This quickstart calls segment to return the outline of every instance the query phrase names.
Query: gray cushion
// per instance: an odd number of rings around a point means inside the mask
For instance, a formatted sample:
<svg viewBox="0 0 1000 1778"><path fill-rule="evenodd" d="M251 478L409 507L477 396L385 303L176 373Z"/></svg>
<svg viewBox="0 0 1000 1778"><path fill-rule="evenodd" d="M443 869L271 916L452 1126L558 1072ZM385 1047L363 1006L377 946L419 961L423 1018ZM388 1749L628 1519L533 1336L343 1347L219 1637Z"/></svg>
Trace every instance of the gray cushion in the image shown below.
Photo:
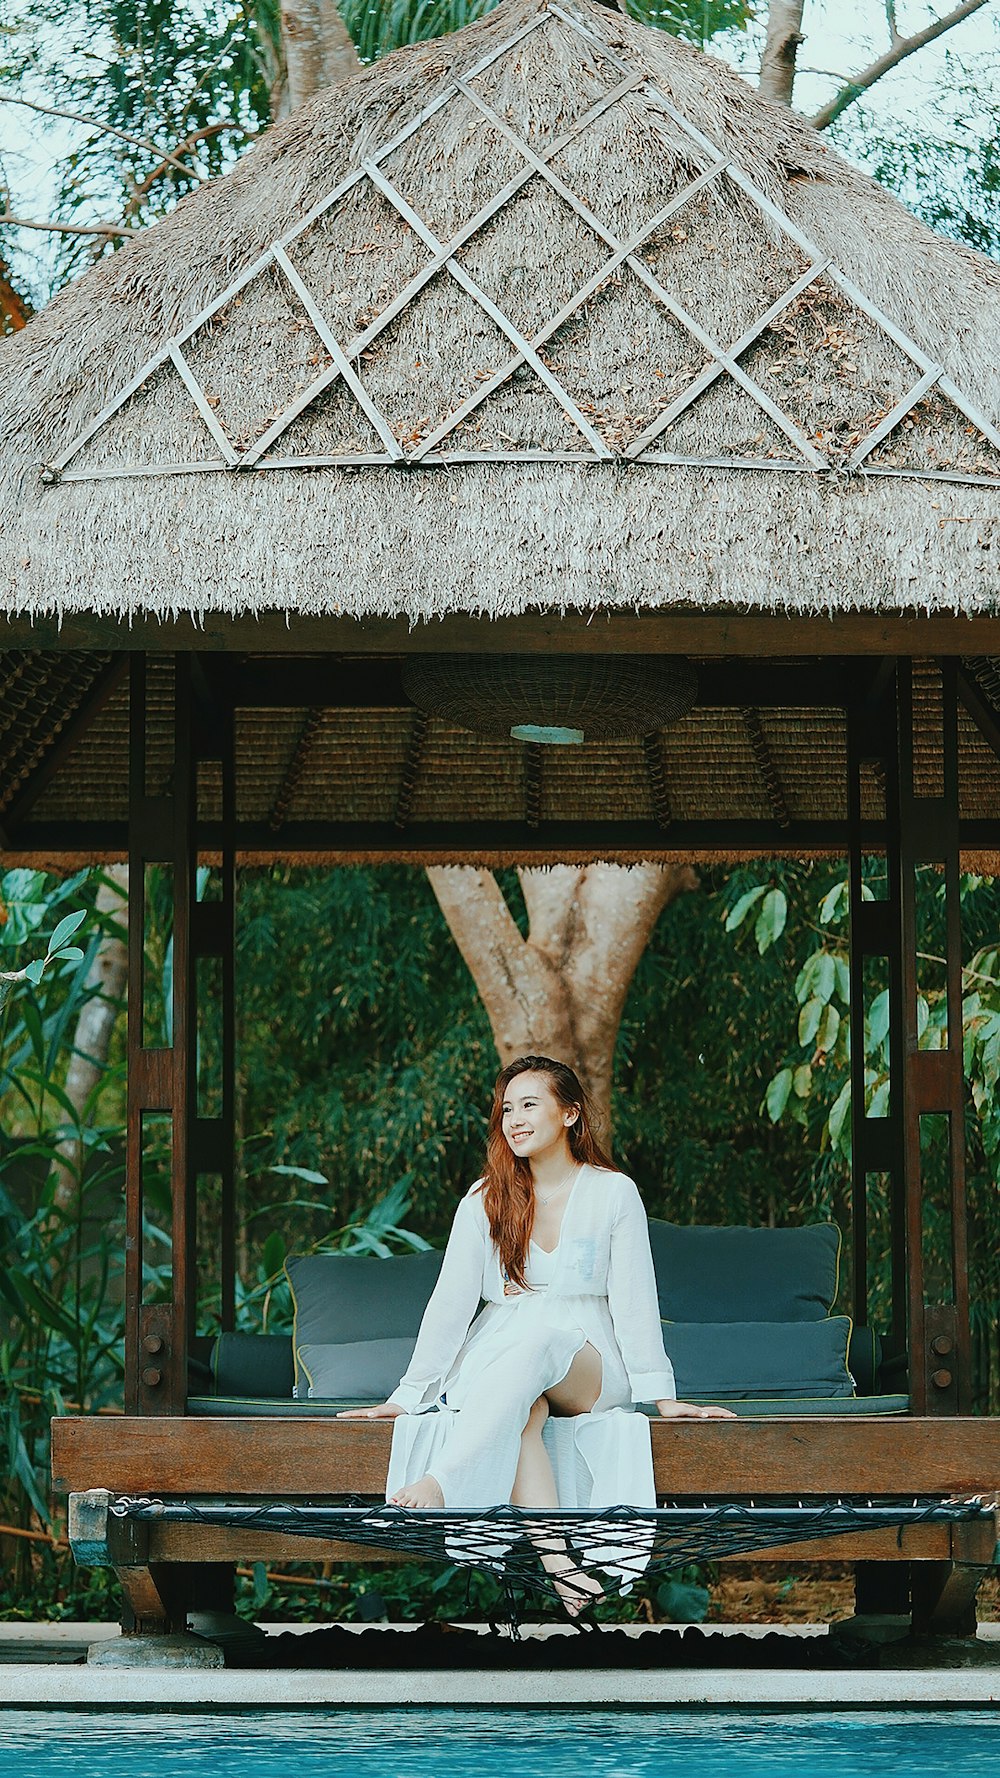
<svg viewBox="0 0 1000 1778"><path fill-rule="evenodd" d="M296 1350L297 1398L383 1402L393 1392L407 1368L413 1349L414 1339L407 1336L336 1344L303 1344Z"/></svg>
<svg viewBox="0 0 1000 1778"><path fill-rule="evenodd" d="M721 1397L712 1398L728 1406L741 1418L818 1418L905 1415L909 1409L909 1396L900 1394L874 1397L836 1397L814 1400L751 1399L726 1401ZM240 1397L188 1396L186 1414L199 1417L272 1418L284 1419L333 1417L345 1407L365 1405L349 1398L339 1402L260 1399ZM656 1409L644 1403L639 1410L656 1419Z"/></svg>
<svg viewBox="0 0 1000 1778"><path fill-rule="evenodd" d="M342 1345L361 1341L409 1338L412 1345L441 1267L442 1252L431 1250L385 1259L339 1254L311 1255L287 1260L284 1269L291 1288L294 1307L293 1350L306 1345ZM295 1382L304 1392L305 1380L296 1373Z"/></svg>
<svg viewBox="0 0 1000 1778"><path fill-rule="evenodd" d="M674 1366L678 1396L685 1400L691 1395L745 1399L756 1397L785 1400L854 1396L856 1390L846 1362L852 1323L848 1317L829 1317L822 1321L798 1324L751 1322L698 1323L663 1322L664 1347Z"/></svg>
<svg viewBox="0 0 1000 1778"><path fill-rule="evenodd" d="M881 1395L866 1397L845 1396L814 1399L728 1398L721 1396L701 1396L693 1393L689 1398L695 1403L723 1405L741 1418L824 1418L905 1416L909 1411L910 1399L906 1394ZM642 1411L656 1419L656 1408L643 1406Z"/></svg>
<svg viewBox="0 0 1000 1778"><path fill-rule="evenodd" d="M833 1223L786 1229L731 1227L680 1226L651 1218L649 1228L662 1317L673 1321L800 1322L819 1320L828 1315L836 1298L839 1279L840 1230Z"/></svg>

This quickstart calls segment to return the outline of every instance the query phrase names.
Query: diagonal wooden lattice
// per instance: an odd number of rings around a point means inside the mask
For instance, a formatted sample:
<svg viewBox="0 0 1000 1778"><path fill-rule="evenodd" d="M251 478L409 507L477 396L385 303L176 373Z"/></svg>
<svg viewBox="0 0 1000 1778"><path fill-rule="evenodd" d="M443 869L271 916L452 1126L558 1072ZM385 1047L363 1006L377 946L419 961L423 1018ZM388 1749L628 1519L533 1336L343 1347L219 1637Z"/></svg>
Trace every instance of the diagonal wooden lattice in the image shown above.
<svg viewBox="0 0 1000 1778"><path fill-rule="evenodd" d="M425 465L494 461L620 462L677 466L894 476L1000 486L1000 431L904 331L895 325L812 241L641 72L636 72L592 27L554 1L452 83L390 140L363 161L156 354L42 472L45 482L137 475L402 464ZM794 305L819 289L821 280L841 293L914 366L914 381L853 440L849 456L833 458L766 390L741 360ZM541 352L624 267L697 348L703 365L644 428L628 442L609 442ZM805 269L728 345L713 337L647 264L640 251L676 213L726 179L805 257ZM450 277L510 344L510 356L424 435L401 440L363 380L363 357L441 273ZM229 436L184 349L264 272L277 277L304 314L328 362L273 413L260 435L241 447ZM506 209L530 181L541 178L608 254L553 315L528 337L472 276L458 258L462 250ZM710 163L626 240L619 239L552 167L556 157L632 93L640 91ZM428 258L380 312L353 339L342 340L288 251L324 216L364 185L376 192L422 243ZM475 108L525 164L447 240L442 240L386 173L385 165L394 153L456 98ZM472 85L475 79L554 19L575 32L622 78L544 148L527 142ZM162 371L172 369L180 379L218 455L143 463L80 464L78 459L98 433ZM457 448L452 435L505 384L526 371L547 390L580 440L578 450L539 449L514 442L509 450ZM789 451L752 458L724 448L697 452L669 451L671 429L726 380L788 443ZM898 428L915 424L934 402L982 441L988 473L974 467L879 462L874 455ZM336 385L347 391L381 450L287 451L290 428Z"/></svg>

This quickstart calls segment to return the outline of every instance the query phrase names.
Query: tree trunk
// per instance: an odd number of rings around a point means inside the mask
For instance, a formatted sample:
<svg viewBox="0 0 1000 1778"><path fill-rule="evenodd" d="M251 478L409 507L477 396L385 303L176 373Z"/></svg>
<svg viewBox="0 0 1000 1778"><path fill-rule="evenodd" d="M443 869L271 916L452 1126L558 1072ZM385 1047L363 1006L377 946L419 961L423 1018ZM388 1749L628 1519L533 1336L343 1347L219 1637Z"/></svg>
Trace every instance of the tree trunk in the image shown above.
<svg viewBox="0 0 1000 1778"><path fill-rule="evenodd" d="M522 938L493 873L467 866L428 868L429 881L486 1009L502 1066L523 1054L546 1054L573 1065L592 1098L600 1124L608 1130L614 1049L628 987L661 910L678 896L698 883L690 866L645 864L629 867L599 863L581 867L524 868L518 872L529 918L528 937Z"/></svg>
<svg viewBox="0 0 1000 1778"><path fill-rule="evenodd" d="M759 89L762 95L786 106L791 107L798 48L803 40L801 28L805 0L771 0L768 10L766 39L759 76Z"/></svg>
<svg viewBox="0 0 1000 1778"><path fill-rule="evenodd" d="M272 118L276 120L290 114L321 90L350 78L361 66L354 44L342 20L334 0L280 0L280 53L271 92Z"/></svg>
<svg viewBox="0 0 1000 1778"><path fill-rule="evenodd" d="M112 1033L124 997L127 979L127 938L116 932L103 936L86 979L88 997L77 1020L64 1088L82 1125L85 1107L106 1066ZM53 1210L68 1217L76 1215L85 1154L82 1140L68 1137L58 1144L53 1165ZM95 903L98 913L127 923L128 893L128 865L107 866Z"/></svg>

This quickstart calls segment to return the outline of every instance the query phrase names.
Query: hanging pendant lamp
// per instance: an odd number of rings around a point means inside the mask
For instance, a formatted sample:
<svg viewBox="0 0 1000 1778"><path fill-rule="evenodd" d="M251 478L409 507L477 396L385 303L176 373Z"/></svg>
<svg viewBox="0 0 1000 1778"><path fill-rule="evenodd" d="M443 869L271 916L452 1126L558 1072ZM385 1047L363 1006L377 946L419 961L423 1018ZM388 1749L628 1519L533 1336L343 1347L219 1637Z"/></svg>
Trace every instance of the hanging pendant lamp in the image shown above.
<svg viewBox="0 0 1000 1778"><path fill-rule="evenodd" d="M497 655L409 656L402 669L404 692L421 711L455 726L490 736L505 736L542 745L569 745L592 741L639 737L675 723L689 712L697 695L697 675L689 662L680 657Z"/></svg>

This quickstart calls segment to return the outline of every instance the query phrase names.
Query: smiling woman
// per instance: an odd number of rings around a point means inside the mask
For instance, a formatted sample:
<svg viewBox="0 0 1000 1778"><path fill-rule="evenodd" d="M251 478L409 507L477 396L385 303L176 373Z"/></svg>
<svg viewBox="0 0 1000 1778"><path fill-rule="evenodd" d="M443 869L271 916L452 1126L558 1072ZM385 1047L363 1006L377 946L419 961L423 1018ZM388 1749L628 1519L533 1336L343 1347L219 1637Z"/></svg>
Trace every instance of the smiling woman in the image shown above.
<svg viewBox="0 0 1000 1778"><path fill-rule="evenodd" d="M458 1207L438 1283L424 1316L409 1369L394 1393L379 1407L351 1411L354 1417L395 1419L387 1499L415 1510L512 1504L534 1508L656 1505L648 1421L634 1406L652 1402L664 1418L730 1417L725 1410L677 1402L672 1366L664 1351L646 1217L635 1184L616 1169L595 1138L585 1092L570 1067L546 1057L528 1056L510 1064L498 1077L491 1110L485 1171ZM604 1589L560 1539L539 1542L540 1557L571 1615Z"/></svg>

